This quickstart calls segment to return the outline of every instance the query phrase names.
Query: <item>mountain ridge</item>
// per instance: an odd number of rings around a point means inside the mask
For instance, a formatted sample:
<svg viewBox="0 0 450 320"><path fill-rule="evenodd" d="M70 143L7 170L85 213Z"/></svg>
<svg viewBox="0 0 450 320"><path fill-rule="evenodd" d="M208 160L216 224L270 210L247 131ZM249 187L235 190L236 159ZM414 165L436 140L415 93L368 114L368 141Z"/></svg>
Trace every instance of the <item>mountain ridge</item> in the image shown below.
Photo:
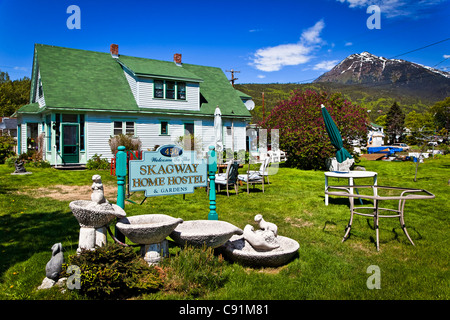
<svg viewBox="0 0 450 320"><path fill-rule="evenodd" d="M433 96L439 100L441 100L450 95L450 73L409 61L400 59L389 59L379 56L374 55L366 51L350 55L340 62L329 71L323 74L313 81L313 83L327 82L331 82L351 85L356 84L368 87L378 87L386 89L402 91L406 93L415 93L421 96Z"/></svg>

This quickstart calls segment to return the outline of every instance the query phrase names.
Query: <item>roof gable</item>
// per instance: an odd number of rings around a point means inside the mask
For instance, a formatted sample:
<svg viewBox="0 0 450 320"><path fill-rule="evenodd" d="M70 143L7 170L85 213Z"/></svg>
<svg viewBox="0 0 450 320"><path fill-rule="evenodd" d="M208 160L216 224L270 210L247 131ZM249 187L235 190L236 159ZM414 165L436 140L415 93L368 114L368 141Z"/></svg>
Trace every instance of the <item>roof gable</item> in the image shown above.
<svg viewBox="0 0 450 320"><path fill-rule="evenodd" d="M137 110L138 108L128 84L123 74L122 68L115 60L111 58L110 54L90 51L58 47L36 44L37 64L38 62L47 107L90 109L115 110Z"/></svg>

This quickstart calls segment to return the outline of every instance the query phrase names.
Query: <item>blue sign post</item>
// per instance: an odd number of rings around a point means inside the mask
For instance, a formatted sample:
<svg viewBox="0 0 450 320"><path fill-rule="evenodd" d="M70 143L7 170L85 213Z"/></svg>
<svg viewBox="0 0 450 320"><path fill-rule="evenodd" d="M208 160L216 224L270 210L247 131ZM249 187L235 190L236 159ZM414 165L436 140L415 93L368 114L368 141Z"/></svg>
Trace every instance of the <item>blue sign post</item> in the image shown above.
<svg viewBox="0 0 450 320"><path fill-rule="evenodd" d="M209 191L210 211L208 215L208 220L218 220L218 215L216 211L216 203L215 180L215 174L217 170L217 157L216 152L214 146L210 146L209 148L208 157L208 173L210 181Z"/></svg>
<svg viewBox="0 0 450 320"><path fill-rule="evenodd" d="M118 151L116 155L116 171L115 169L117 180L117 187L118 185L117 194L117 205L123 209L125 208L125 180L127 173L127 154L124 146L119 146ZM125 237L116 227L115 232L115 236L120 242L125 242Z"/></svg>

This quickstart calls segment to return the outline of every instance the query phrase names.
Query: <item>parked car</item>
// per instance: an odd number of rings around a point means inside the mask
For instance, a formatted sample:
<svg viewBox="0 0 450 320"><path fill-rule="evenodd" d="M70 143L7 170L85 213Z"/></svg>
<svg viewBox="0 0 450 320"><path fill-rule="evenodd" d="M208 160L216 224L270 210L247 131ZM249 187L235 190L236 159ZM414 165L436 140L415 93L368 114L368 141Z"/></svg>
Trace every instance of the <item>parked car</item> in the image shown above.
<svg viewBox="0 0 450 320"><path fill-rule="evenodd" d="M403 143L394 143L393 146L402 148L404 150L402 151L409 150L410 147L407 144Z"/></svg>

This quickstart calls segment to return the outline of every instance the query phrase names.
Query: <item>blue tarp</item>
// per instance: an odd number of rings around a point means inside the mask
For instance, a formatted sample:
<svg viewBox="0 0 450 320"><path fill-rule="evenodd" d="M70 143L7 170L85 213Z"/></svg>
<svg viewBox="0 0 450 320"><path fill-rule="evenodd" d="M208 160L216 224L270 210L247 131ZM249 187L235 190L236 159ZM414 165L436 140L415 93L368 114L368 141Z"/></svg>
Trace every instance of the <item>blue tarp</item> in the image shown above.
<svg viewBox="0 0 450 320"><path fill-rule="evenodd" d="M394 147L390 146L381 146L379 147L368 147L368 152L369 154L378 153L385 153L388 155L392 155L396 152L400 152L404 150L401 148Z"/></svg>

